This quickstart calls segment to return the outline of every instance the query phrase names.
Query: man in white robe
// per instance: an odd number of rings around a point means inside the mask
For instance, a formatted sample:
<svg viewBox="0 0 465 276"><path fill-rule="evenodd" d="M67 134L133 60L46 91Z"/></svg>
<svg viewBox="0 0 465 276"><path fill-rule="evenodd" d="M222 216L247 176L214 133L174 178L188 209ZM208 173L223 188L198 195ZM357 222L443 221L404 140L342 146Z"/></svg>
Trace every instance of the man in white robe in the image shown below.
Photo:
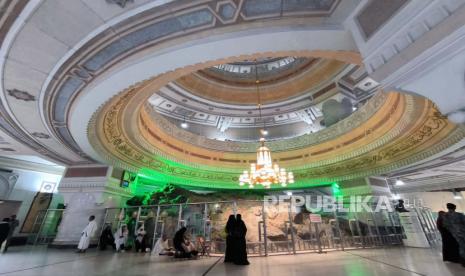
<svg viewBox="0 0 465 276"><path fill-rule="evenodd" d="M123 252L125 251L125 247L127 243L128 235L129 232L126 225L124 224L122 224L115 233L114 235L116 251L119 252Z"/></svg>
<svg viewBox="0 0 465 276"><path fill-rule="evenodd" d="M89 246L90 242L92 238L95 234L97 229L97 224L95 221L95 215L94 217L93 215L89 217L89 222L87 226L83 229L78 247L78 253L85 253L86 250Z"/></svg>

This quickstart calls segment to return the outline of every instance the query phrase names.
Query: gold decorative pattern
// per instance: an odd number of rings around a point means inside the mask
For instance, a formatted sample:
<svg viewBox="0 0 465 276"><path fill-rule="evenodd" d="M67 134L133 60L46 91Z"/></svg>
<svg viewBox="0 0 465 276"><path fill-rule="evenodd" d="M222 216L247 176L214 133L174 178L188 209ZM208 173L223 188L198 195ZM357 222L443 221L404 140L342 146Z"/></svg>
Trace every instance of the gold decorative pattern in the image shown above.
<svg viewBox="0 0 465 276"><path fill-rule="evenodd" d="M314 138L317 142L306 143L295 138L298 146L290 144L288 140L276 142L274 146L283 150L276 152L274 156L282 165L293 171L297 182L296 187L303 186L316 182L345 180L385 173L414 163L438 153L456 143L465 137L465 129L453 124L440 114L434 105L428 99L393 92L387 93L380 92L350 117L324 130L306 137L309 141ZM110 164L128 169L149 168L173 182L173 178L193 186L210 187L221 184L222 187L236 188L238 173L250 162L254 159L253 144L243 145L237 142L218 144L222 149L213 149L214 143L202 147L204 141L198 137L182 137L182 130L158 123L146 109L144 103L154 89L160 87L178 76L197 69L212 66L213 62L179 69L159 76L130 88L111 100L95 113L89 128L89 140L93 142L94 147ZM229 144L234 149L243 149L238 151L227 151ZM269 147L274 151L272 142Z"/></svg>

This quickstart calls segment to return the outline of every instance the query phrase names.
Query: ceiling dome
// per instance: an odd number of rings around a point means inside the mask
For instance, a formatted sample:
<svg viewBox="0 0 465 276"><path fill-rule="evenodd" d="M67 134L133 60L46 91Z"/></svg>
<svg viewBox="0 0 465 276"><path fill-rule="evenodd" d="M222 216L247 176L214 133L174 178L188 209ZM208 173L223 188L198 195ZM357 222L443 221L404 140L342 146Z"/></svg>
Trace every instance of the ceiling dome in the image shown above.
<svg viewBox="0 0 465 276"><path fill-rule="evenodd" d="M268 140L288 139L320 131L327 125L324 120L323 105L330 100L334 105L327 105L334 109L343 103L348 111L332 110L326 113L332 115L326 120L332 124L348 116L360 106L376 89L376 84L364 90L358 90L356 85L347 85L348 79L358 83L367 76L362 67L340 61L322 58L298 57L267 57L254 60L243 60L209 67L178 78L154 93L148 102L155 112L149 112L154 117L161 115L174 125L179 125L191 133L211 139L225 141L257 141L264 132ZM343 114L343 116L333 116L333 114Z"/></svg>

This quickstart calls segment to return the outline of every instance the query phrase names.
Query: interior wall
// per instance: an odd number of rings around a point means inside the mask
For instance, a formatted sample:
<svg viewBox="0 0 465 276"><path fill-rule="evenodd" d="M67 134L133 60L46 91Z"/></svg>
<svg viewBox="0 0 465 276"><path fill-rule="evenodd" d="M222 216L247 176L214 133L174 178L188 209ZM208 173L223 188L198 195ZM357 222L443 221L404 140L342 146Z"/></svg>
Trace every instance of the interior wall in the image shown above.
<svg viewBox="0 0 465 276"><path fill-rule="evenodd" d="M48 182L52 184L56 182L55 191L62 176L60 175L38 172L34 171L18 170L13 170L13 173L17 174L18 178L16 184L14 188L7 199L7 200L11 200L20 201L21 205L16 215L20 223L19 227L17 227L15 231L14 236L21 236L20 230L28 213L35 196L39 192L42 187L44 182ZM50 205L50 208L56 208L57 203L63 202L62 197L58 196L55 194Z"/></svg>
<svg viewBox="0 0 465 276"><path fill-rule="evenodd" d="M17 213L21 205L21 203L20 201L0 200L0 220L3 220L3 218L6 218L12 215Z"/></svg>
<svg viewBox="0 0 465 276"><path fill-rule="evenodd" d="M406 193L401 195L401 198L407 201L412 204L414 200L423 204L423 206L431 208L433 212L437 212L442 210L447 212L446 203L452 203L457 205L457 212L465 212L465 192L461 192L462 196L462 199L454 199L452 192L418 192L416 193Z"/></svg>

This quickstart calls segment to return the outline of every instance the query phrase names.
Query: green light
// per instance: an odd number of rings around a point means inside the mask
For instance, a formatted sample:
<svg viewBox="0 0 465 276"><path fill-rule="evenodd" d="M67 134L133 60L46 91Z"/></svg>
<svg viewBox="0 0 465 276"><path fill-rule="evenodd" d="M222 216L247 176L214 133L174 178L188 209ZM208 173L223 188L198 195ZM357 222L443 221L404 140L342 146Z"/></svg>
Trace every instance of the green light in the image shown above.
<svg viewBox="0 0 465 276"><path fill-rule="evenodd" d="M332 189L333 196L338 197L343 197L343 194L340 187L338 183L332 183L331 187Z"/></svg>
<svg viewBox="0 0 465 276"><path fill-rule="evenodd" d="M214 172L206 171L205 174L223 174L222 180L205 180L193 177L187 177L183 175L176 175L177 170L177 166L171 168L171 173L165 173L147 168L143 168L139 170L137 179L139 184L147 185L160 186L170 183L188 189L220 190L224 189L235 190L250 190L246 185L242 187L238 185L237 176L240 174L221 172ZM276 187L272 187L271 190L283 190L307 188L325 186L329 185L331 182L320 179L311 180L305 179L307 180L300 181L296 180L296 183L283 187L276 185ZM183 164L178 167L180 168L198 171L199 169L195 168L191 168ZM265 188L257 187L252 190L265 190ZM175 163L171 161L170 165L174 165Z"/></svg>

